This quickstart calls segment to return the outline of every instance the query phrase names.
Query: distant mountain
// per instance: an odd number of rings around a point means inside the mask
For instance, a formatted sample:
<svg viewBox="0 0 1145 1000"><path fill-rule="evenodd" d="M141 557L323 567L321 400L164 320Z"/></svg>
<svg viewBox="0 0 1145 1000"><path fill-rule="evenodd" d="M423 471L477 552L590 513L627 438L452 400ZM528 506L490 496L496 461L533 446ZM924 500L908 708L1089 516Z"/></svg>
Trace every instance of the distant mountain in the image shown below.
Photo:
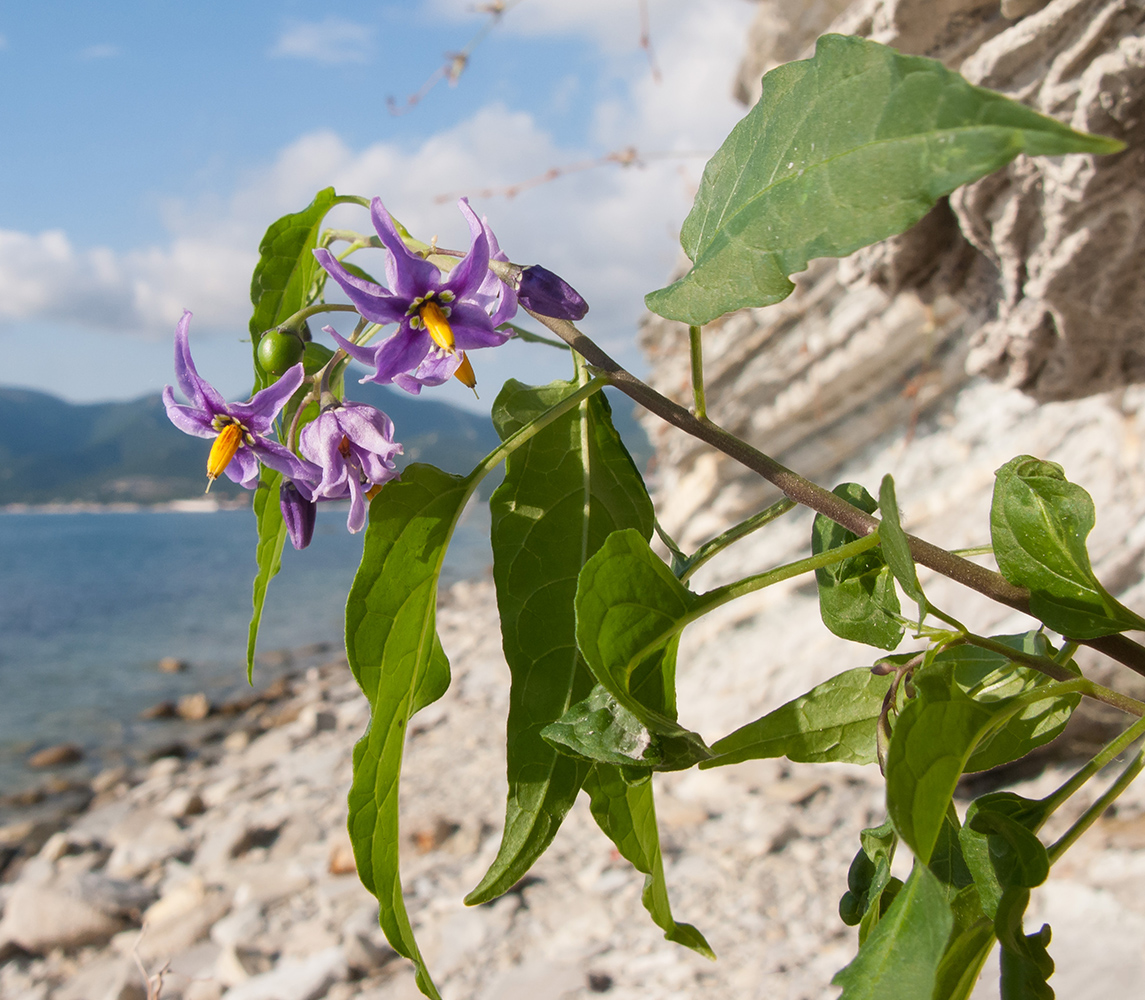
<svg viewBox="0 0 1145 1000"><path fill-rule="evenodd" d="M202 496L205 486L205 465L210 442L182 434L168 420L158 393L127 402L73 404L33 390L0 387L0 505L14 503L84 502L105 503L125 501L151 503ZM428 462L452 472L465 474L499 442L488 417L374 384L355 385L353 397L382 409L393 419L405 451L398 463ZM630 405L622 397L613 416L642 468L650 454L646 436L632 418ZM223 476L212 486L212 494L226 499L246 492Z"/></svg>

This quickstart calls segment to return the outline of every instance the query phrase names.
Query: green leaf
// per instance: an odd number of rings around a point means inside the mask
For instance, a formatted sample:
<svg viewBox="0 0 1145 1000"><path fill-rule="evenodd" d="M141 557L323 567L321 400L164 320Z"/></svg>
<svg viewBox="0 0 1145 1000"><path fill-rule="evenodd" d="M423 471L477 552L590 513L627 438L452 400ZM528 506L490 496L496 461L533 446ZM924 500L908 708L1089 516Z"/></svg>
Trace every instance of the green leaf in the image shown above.
<svg viewBox="0 0 1145 1000"><path fill-rule="evenodd" d="M1116 601L1099 583L1092 570L1085 542L1096 521L1093 502L1084 489L1067 481L1060 465L1020 455L997 471L991 514L991 536L999 570L1010 582L1031 590L1031 611L1054 630L1074 639L1089 639L1130 629L1145 629L1145 620Z"/></svg>
<svg viewBox="0 0 1145 1000"><path fill-rule="evenodd" d="M880 549L874 549L816 571L821 615L825 625L839 637L889 650L894 649L903 637L904 629L897 617L900 607L893 576ZM814 554L826 552L856 540L857 536L824 516L818 514L813 522L812 549ZM833 492L868 513L874 513L878 504L859 484L845 483L835 488Z"/></svg>
<svg viewBox="0 0 1145 1000"><path fill-rule="evenodd" d="M928 862L934 849L957 782L974 747L995 722L996 713L989 707L964 699L933 701L919 696L905 704L894 727L887 756L886 773L888 810L899 834L923 863Z"/></svg>
<svg viewBox="0 0 1145 1000"><path fill-rule="evenodd" d="M998 938L1002 946L1000 985L1001 1000L1054 1000L1055 994L1047 981L1054 971L1054 963L1048 952L1052 929L1046 923L1033 935L1024 935L1023 917L1029 901L1030 891L1024 888L1008 889L1003 896L995 923Z"/></svg>
<svg viewBox="0 0 1145 1000"><path fill-rule="evenodd" d="M855 764L873 763L876 759L876 726L892 677L875 675L869 668L858 668L841 673L759 719L744 726L713 744L714 759L700 763L702 768L721 766L751 759L785 756L796 762L838 761Z"/></svg>
<svg viewBox="0 0 1145 1000"><path fill-rule="evenodd" d="M623 857L646 876L642 901L655 923L664 930L666 939L690 948L714 961L715 956L702 934L692 925L675 921L670 909L655 814L652 783L649 779L636 784L628 784L621 775L619 769L605 764L595 765L583 786L590 797L592 815Z"/></svg>
<svg viewBox="0 0 1145 1000"><path fill-rule="evenodd" d="M250 295L254 309L249 325L255 357L256 389L268 384L274 379L262 371L257 361L258 342L263 332L278 325L300 310L305 305L319 267L311 251L316 247L322 221L336 200L335 190L331 187L319 191L312 203L301 212L285 215L270 226L259 245L259 260L253 272Z"/></svg>
<svg viewBox="0 0 1145 1000"><path fill-rule="evenodd" d="M627 527L648 538L653 530L652 505L637 469L612 424L610 407L603 395L598 393L536 434L507 458L505 479L490 498L494 571L505 655L512 675L507 733L508 793L504 834L497 858L466 902L481 903L510 889L549 845L588 774L588 764L565 755L541 737L543 731L589 694L593 681L576 648L573 602L580 568L614 530ZM492 411L496 429L503 440L577 389L570 381L535 388L510 380L500 394Z"/></svg>
<svg viewBox="0 0 1145 1000"><path fill-rule="evenodd" d="M686 625L712 604L687 590L648 545L641 533L630 529L612 533L581 571L576 592L576 641L595 679L656 735L686 740L701 759L712 756L700 736L676 724L673 684L646 684L663 664L661 653Z"/></svg>
<svg viewBox="0 0 1145 1000"><path fill-rule="evenodd" d="M1049 807L1041 801L1027 799L1009 791L985 794L971 804L967 811L967 821L959 834L964 856L976 882L984 914L994 920L1004 891L1009 887L1030 888L1041 884L1048 875L1049 865L1048 854L1035 834L1049 814Z"/></svg>
<svg viewBox="0 0 1145 1000"><path fill-rule="evenodd" d="M248 631L247 660L248 683L252 683L254 663L258 635L269 582L280 570L282 553L287 536L287 528L281 512L279 492L282 477L278 472L263 465L253 501L253 508L257 523L258 539L256 550L257 571L253 587L253 612Z"/></svg>
<svg viewBox="0 0 1145 1000"><path fill-rule="evenodd" d="M887 565L908 597L918 605L921 618L926 616L929 606L918 580L916 566L910 550L908 538L901 525L893 479L887 474L880 485L879 508L882 515L879 532L881 550Z"/></svg>
<svg viewBox="0 0 1145 1000"><path fill-rule="evenodd" d="M965 928L954 932L940 963L937 971L932 1000L968 1000L975 988L982 968L996 942L993 921L982 917Z"/></svg>
<svg viewBox="0 0 1145 1000"><path fill-rule="evenodd" d="M407 725L413 714L442 695L449 684L449 665L436 634L435 619L438 581L448 541L475 483L447 474L431 466L415 464L405 469L401 480L388 483L371 503L362 561L348 597L346 615L346 645L349 664L371 707L370 727L354 749L352 786L349 797L349 830L361 881L380 901L380 923L393 949L417 964L417 983L426 996L439 997L416 944L405 908L399 870L398 786Z"/></svg>
<svg viewBox="0 0 1145 1000"><path fill-rule="evenodd" d="M823 35L812 59L782 65L763 77L761 99L731 133L705 169L696 201L681 230L681 245L694 266L682 279L645 297L647 308L667 318L699 326L737 308L766 306L784 299L794 288L788 276L803 269L815 257L840 257L911 227L944 195L1009 163L1017 154L1058 155L1073 152L1112 153L1125 147L1114 140L1078 133L994 92L975 87L935 60L903 55L883 45L854 37Z"/></svg>
<svg viewBox="0 0 1145 1000"><path fill-rule="evenodd" d="M970 646L956 646L941 652L916 674L915 682L927 690L932 682L940 688L954 685L965 697L988 703L1000 703L1050 686L1055 683L1050 677L1026 666L1019 665L998 653ZM977 746L964 767L967 772L983 771L1021 758L1034 749L1055 739L1062 732L1080 701L1082 695L1076 693L1059 697L1036 700L1008 719L1004 725L991 733ZM1031 655L1046 656L1053 653L1043 633L1032 631L1024 634L992 637L997 641Z"/></svg>
<svg viewBox="0 0 1145 1000"><path fill-rule="evenodd" d="M840 900L839 909L841 919L849 926L860 924L859 940L860 945L864 942L884 911L890 905L888 900L884 906L884 891L892 881L891 866L898 841L893 826L889 819L879 827L864 829L860 834L861 846L848 871L848 889Z"/></svg>
<svg viewBox="0 0 1145 1000"><path fill-rule="evenodd" d="M662 771L687 769L707 757L697 753L691 743L680 738L664 737L650 731L637 717L620 705L604 687L597 683L586 698L572 705L559 720L546 726L541 732L542 738L561 752L587 761Z"/></svg>
<svg viewBox="0 0 1145 1000"><path fill-rule="evenodd" d="M939 967L954 921L950 905L938 880L924 865L916 863L911 875L886 913L861 946L855 959L832 979L833 984L844 987L839 1000L918 1000L932 997Z"/></svg>

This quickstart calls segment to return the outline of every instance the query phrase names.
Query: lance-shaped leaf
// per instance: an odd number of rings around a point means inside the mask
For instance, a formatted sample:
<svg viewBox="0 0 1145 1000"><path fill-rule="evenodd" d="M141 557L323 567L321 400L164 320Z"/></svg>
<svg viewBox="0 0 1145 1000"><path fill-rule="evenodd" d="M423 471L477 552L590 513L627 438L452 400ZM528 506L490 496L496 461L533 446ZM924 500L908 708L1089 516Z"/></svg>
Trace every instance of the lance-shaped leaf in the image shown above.
<svg viewBox="0 0 1145 1000"><path fill-rule="evenodd" d="M907 596L917 604L922 617L926 616L929 606L918 580L916 565L910 551L908 538L900 523L900 515L892 477L886 474L880 486L879 507L882 516L879 531L881 551L888 566Z"/></svg>
<svg viewBox="0 0 1145 1000"><path fill-rule="evenodd" d="M257 571L253 587L253 612L248 630L247 663L248 682L252 682L255 655L262 614L270 581L280 571L282 554L287 536L287 528L281 512L279 497L279 489L282 477L278 472L263 466L253 502L258 534L256 553Z"/></svg>
<svg viewBox="0 0 1145 1000"><path fill-rule="evenodd" d="M417 963L417 983L426 996L439 997L415 941L403 898L399 869L398 787L406 732L412 715L442 695L449 684L449 665L436 634L435 620L438 581L448 541L474 483L416 463L405 470L401 481L389 482L371 504L362 560L346 605L346 647L350 666L370 705L371 723L353 751L353 783L349 797L349 831L362 883L379 899L381 926L394 950Z"/></svg>
<svg viewBox="0 0 1145 1000"><path fill-rule="evenodd" d="M869 668L857 668L841 673L759 719L744 726L713 744L714 759L700 763L702 768L726 765L752 759L785 756L796 762L817 762L836 761L855 764L873 763L876 759L876 726L892 677L875 675Z"/></svg>
<svg viewBox="0 0 1145 1000"><path fill-rule="evenodd" d="M693 620L718 602L719 590L698 596L689 591L654 553L643 536L634 530L615 531L582 569L576 591L576 642L598 683L654 733L690 742L700 760L712 755L700 737L675 722L674 692L671 684L647 683L665 664L660 652ZM674 670L674 655L668 665Z"/></svg>
<svg viewBox="0 0 1145 1000"><path fill-rule="evenodd" d="M577 652L573 606L577 577L585 562L614 530L627 527L647 539L653 528L652 505L639 473L612 424L608 401L599 393L542 430L508 456L505 479L490 499L494 573L505 654L512 676L507 734L508 793L504 833L498 856L466 902L481 903L509 890L548 846L581 787L590 765L563 754L541 737L542 731L588 694L593 680ZM577 389L573 382L558 382L538 388L509 381L495 403L493 415L498 434L505 439Z"/></svg>
<svg viewBox="0 0 1145 1000"><path fill-rule="evenodd" d="M632 784L625 781L618 768L605 764L597 764L584 783L585 790L589 795L594 818L622 855L646 876L642 901L655 923L664 930L666 939L690 948L713 960L715 956L702 934L691 924L676 922L671 913L657 828L651 779Z"/></svg>
<svg viewBox="0 0 1145 1000"><path fill-rule="evenodd" d="M839 637L889 650L895 648L903 637L904 629L896 617L901 608L894 586L894 578L880 549L874 549L816 571L821 615L824 624ZM812 552L818 554L840 547L856 539L856 535L822 515L816 515L812 531ZM873 513L878 505L861 485L845 482L832 491L868 513Z"/></svg>
<svg viewBox="0 0 1145 1000"><path fill-rule="evenodd" d="M888 910L861 946L855 959L834 977L833 984L844 987L839 1000L918 1000L931 997L936 983L937 973L954 921L950 904L938 879L924 865L916 863L911 875Z"/></svg>
<svg viewBox="0 0 1145 1000"><path fill-rule="evenodd" d="M944 195L1005 165L1020 153L1051 156L1074 152L1111 153L1125 147L1116 141L1079 133L997 93L975 87L935 60L903 55L886 46L854 37L826 35L819 39L813 59L784 64L763 77L760 101L734 129L706 167L695 202L681 230L681 245L694 266L682 279L645 297L649 309L668 318L699 326L738 308L765 306L783 299L794 289L788 275L804 270L813 257L840 257L911 227Z"/></svg>
<svg viewBox="0 0 1145 1000"><path fill-rule="evenodd" d="M1093 502L1085 490L1067 480L1060 465L1020 455L997 471L991 514L991 537L1000 572L1012 583L1029 588L1031 611L1054 630L1075 639L1089 639L1130 629L1145 629L1145 620L1116 601L1099 583L1092 570L1085 542L1096 521Z"/></svg>

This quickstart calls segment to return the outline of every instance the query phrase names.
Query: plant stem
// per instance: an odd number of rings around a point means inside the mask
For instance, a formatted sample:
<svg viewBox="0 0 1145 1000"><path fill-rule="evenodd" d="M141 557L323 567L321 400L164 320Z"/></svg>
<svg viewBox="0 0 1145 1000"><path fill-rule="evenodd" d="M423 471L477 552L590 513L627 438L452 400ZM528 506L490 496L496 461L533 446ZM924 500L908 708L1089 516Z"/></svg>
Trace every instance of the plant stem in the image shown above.
<svg viewBox="0 0 1145 1000"><path fill-rule="evenodd" d="M708 420L701 420L627 371L569 321L549 317L526 310L579 353L615 387L667 422L717 449L773 484L790 499L822 514L859 536L868 535L877 530L880 521L836 495L799 475ZM1030 610L1028 590L1011 584L1000 574L961 558L913 535L907 535L908 542L915 561L998 602L1035 617ZM1145 648L1120 634L1085 640L1084 644L1097 649L1145 677Z"/></svg>
<svg viewBox="0 0 1145 1000"><path fill-rule="evenodd" d="M278 329L286 328L290 329L299 328L311 316L326 312L357 312L357 307L350 304L328 303L318 303L305 307L289 317L277 326Z"/></svg>
<svg viewBox="0 0 1145 1000"><path fill-rule="evenodd" d="M701 327L697 325L689 326L691 377L694 405L694 412L697 419L702 420L707 420L703 370L703 360L701 334Z"/></svg>
<svg viewBox="0 0 1145 1000"><path fill-rule="evenodd" d="M681 581L685 581L706 562L728 546L793 509L796 505L792 500L783 499L743 521L702 545L689 557L684 557L678 575Z"/></svg>
<svg viewBox="0 0 1145 1000"><path fill-rule="evenodd" d="M1054 843L1047 850L1051 865L1055 863L1068 848L1100 817L1128 786L1145 766L1145 749L1139 752L1105 793Z"/></svg>
<svg viewBox="0 0 1145 1000"><path fill-rule="evenodd" d="M1047 814L1057 809L1089 780L1125 750L1145 732L1145 719L1139 719L1111 741L1093 758L1068 779L1064 784L1040 801L1047 806Z"/></svg>

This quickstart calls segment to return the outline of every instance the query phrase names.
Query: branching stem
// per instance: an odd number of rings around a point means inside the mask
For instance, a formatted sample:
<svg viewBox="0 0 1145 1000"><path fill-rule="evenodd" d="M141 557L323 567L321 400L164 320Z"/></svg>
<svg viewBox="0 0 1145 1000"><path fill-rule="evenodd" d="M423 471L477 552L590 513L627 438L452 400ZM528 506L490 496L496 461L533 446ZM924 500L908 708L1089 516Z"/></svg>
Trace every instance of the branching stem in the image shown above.
<svg viewBox="0 0 1145 1000"><path fill-rule="evenodd" d="M653 413L692 436L709 444L770 482L791 500L822 514L861 537L876 532L880 521L836 495L804 478L708 420L701 420L627 371L570 322L528 311L532 315L579 353L614 386ZM1008 582L1001 574L970 562L916 536L907 535L911 553L915 561L998 602L1030 615L1029 591ZM1100 651L1145 677L1145 648L1120 634L1082 641L1087 645Z"/></svg>

